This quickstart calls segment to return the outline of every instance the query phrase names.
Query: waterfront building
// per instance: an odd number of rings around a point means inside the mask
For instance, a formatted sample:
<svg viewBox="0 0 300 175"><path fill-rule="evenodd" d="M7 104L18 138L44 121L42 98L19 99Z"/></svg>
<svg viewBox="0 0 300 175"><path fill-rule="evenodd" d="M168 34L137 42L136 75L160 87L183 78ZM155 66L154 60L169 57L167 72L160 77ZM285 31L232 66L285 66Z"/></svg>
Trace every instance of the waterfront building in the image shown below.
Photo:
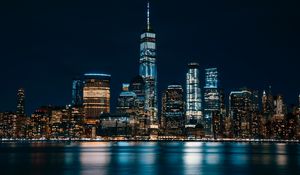
<svg viewBox="0 0 300 175"><path fill-rule="evenodd" d="M247 88L236 91L232 91L230 94L229 98L229 102L230 116L233 123L232 126L233 132L233 136L236 138L250 138L251 136L251 129L252 115L253 113L258 111L258 95L257 91L252 91L248 89L245 89Z"/></svg>
<svg viewBox="0 0 300 175"><path fill-rule="evenodd" d="M17 122L17 115L15 113L9 112L3 112L5 113L0 113L0 138L13 139L14 139L18 137Z"/></svg>
<svg viewBox="0 0 300 175"><path fill-rule="evenodd" d="M188 66L188 71L186 75L186 127L194 127L198 124L203 125L202 103L201 97L201 93L199 77L199 64L197 63L190 63Z"/></svg>
<svg viewBox="0 0 300 175"><path fill-rule="evenodd" d="M45 139L49 138L50 134L50 129L49 124L51 116L52 107L44 106L46 107L41 107L36 110L31 116L31 126L28 127L31 129L30 135L29 133L29 138L36 139Z"/></svg>
<svg viewBox="0 0 300 175"><path fill-rule="evenodd" d="M184 96L183 89L181 85L169 85L167 89L163 94L162 101L162 121L161 123L164 129L164 134L168 134L169 132L176 135L177 134L182 134L182 130L184 126L185 122L184 107Z"/></svg>
<svg viewBox="0 0 300 175"><path fill-rule="evenodd" d="M282 116L286 115L286 107L283 101L283 96L281 95L277 95L279 96L275 96L274 101L274 115L278 116Z"/></svg>
<svg viewBox="0 0 300 175"><path fill-rule="evenodd" d="M263 91L262 100L262 112L264 116L265 120L267 120L271 119L274 113L274 102L272 93L271 88L271 87L270 85L267 91L265 90Z"/></svg>
<svg viewBox="0 0 300 175"><path fill-rule="evenodd" d="M84 112L83 107L80 107L72 106L71 109L70 129L69 133L70 137L71 138L75 139L79 139L85 137L84 132Z"/></svg>
<svg viewBox="0 0 300 175"><path fill-rule="evenodd" d="M21 88L18 90L17 97L17 109L16 114L19 116L24 116L25 114L25 92L23 88Z"/></svg>
<svg viewBox="0 0 300 175"><path fill-rule="evenodd" d="M107 74L96 74L92 73L90 74L85 74L84 77L83 98L83 104L86 121L89 123L95 124L96 123L96 119L103 113L109 113L110 111L110 82L111 76Z"/></svg>
<svg viewBox="0 0 300 175"><path fill-rule="evenodd" d="M98 128L97 129L97 135L100 136L108 138L113 137L122 137L122 139L127 138L131 136L131 129L129 120L129 116L126 114L111 114L105 113L107 114L102 114L100 117L100 123Z"/></svg>
<svg viewBox="0 0 300 175"><path fill-rule="evenodd" d="M51 109L51 115L49 121L49 130L50 128L49 137L51 138L60 139L65 138L69 138L69 133L71 129L70 124L71 115L71 111L69 106L65 107L56 107Z"/></svg>
<svg viewBox="0 0 300 175"><path fill-rule="evenodd" d="M135 108L142 110L140 111L144 111L145 101L145 82L143 78L143 77L138 75L131 80L129 88L129 91L134 92L136 95L135 104L134 102Z"/></svg>
<svg viewBox="0 0 300 175"><path fill-rule="evenodd" d="M142 34L141 35L140 40L140 59L139 64L140 62L139 71L139 75L144 79L145 83L145 107L144 105L145 110L148 114L150 122L150 127L158 128L157 127L158 123L158 119L157 112L158 114L157 97L157 80L156 51L156 35L152 28L151 24L150 23L150 5L148 1L147 6L147 24L146 28Z"/></svg>
<svg viewBox="0 0 300 175"><path fill-rule="evenodd" d="M222 121L220 114L221 110L220 102L221 104L220 92L219 87L218 72L217 68L208 68L210 69L205 69L205 76L204 97L204 124L205 134L209 136L212 135L213 129L213 128L220 129L220 128ZM218 118L217 122L213 122L216 124L220 124L218 126L212 127L212 123L213 113Z"/></svg>
<svg viewBox="0 0 300 175"><path fill-rule="evenodd" d="M122 114L129 114L133 113L135 108L135 104L137 96L133 91L129 91L129 88L130 84L124 83L122 89L122 91L119 96L117 100L117 113Z"/></svg>
<svg viewBox="0 0 300 175"><path fill-rule="evenodd" d="M82 106L83 104L83 87L84 83L82 79L83 78L78 77L78 78L73 79L72 86L72 105L75 106Z"/></svg>

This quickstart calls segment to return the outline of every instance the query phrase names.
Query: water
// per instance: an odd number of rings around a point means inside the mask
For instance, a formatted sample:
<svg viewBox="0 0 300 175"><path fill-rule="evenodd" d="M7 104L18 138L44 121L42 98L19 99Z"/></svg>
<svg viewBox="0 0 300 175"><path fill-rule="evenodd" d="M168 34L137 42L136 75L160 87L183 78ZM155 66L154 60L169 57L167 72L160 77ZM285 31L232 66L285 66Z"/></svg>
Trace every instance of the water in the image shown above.
<svg viewBox="0 0 300 175"><path fill-rule="evenodd" d="M153 174L174 175L172 174L187 175L201 174L208 175L221 175L228 174L232 175L249 174L275 175L280 174L300 174L300 145L292 144L261 144L255 143L251 144L243 143L210 143L188 142L121 142L112 143L104 142L84 142L80 143L40 143L22 144L0 143L0 174L19 174L42 175L46 174L65 175L105 175L109 174L132 175L140 174L142 175Z"/></svg>

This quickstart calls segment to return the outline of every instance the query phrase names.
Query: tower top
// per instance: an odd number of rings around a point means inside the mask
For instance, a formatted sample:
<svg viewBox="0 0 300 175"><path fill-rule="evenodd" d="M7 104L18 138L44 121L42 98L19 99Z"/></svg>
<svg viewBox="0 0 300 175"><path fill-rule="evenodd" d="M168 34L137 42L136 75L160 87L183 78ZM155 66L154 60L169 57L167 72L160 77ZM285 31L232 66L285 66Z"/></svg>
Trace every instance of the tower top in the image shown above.
<svg viewBox="0 0 300 175"><path fill-rule="evenodd" d="M151 30L150 19L150 4L149 0L147 2L147 26L146 30L149 31Z"/></svg>

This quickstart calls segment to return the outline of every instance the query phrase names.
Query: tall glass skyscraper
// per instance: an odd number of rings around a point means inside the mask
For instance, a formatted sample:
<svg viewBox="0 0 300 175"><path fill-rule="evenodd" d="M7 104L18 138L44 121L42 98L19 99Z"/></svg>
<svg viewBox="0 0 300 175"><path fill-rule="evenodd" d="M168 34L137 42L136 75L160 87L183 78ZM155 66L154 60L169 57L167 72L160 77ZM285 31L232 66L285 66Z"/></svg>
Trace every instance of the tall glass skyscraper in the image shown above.
<svg viewBox="0 0 300 175"><path fill-rule="evenodd" d="M185 118L184 117L184 96L183 89L181 85L169 85L167 89L163 94L162 101L162 125L163 125L165 129L175 129L182 128L184 125Z"/></svg>
<svg viewBox="0 0 300 175"><path fill-rule="evenodd" d="M17 97L17 111L16 111L18 116L23 116L25 113L25 92L23 88L21 88L18 90Z"/></svg>
<svg viewBox="0 0 300 175"><path fill-rule="evenodd" d="M198 63L190 63L188 66L188 72L186 75L186 96L187 94L186 101L186 126L190 126L198 124L203 124L202 107L201 93L199 77L199 67L200 67Z"/></svg>
<svg viewBox="0 0 300 175"><path fill-rule="evenodd" d="M156 35L152 29L150 23L150 5L148 1L147 6L147 26L145 30L141 35L140 52L140 60L139 75L142 76L145 81L145 110L150 116L150 121L151 125L155 125L158 123L157 114L158 110L157 101L157 77L156 56Z"/></svg>
<svg viewBox="0 0 300 175"><path fill-rule="evenodd" d="M75 106L82 106L83 104L83 82L82 78L75 78L74 80L73 78L72 87L72 105Z"/></svg>
<svg viewBox="0 0 300 175"><path fill-rule="evenodd" d="M232 91L229 96L229 107L231 120L233 121L233 135L238 138L249 138L251 134L251 128L252 114L257 111L258 111L258 95L257 91L254 91L245 88L237 91Z"/></svg>
<svg viewBox="0 0 300 175"><path fill-rule="evenodd" d="M204 96L204 124L205 132L207 135L211 135L212 133L212 120L214 116L212 115L219 115L220 111L220 101L221 103L220 97L220 93L218 88L219 83L218 76L218 72L217 68L207 68L209 69L205 69L205 77Z"/></svg>
<svg viewBox="0 0 300 175"><path fill-rule="evenodd" d="M91 121L98 118L102 113L109 113L110 111L110 82L111 76L107 74L85 74L84 77L85 77L83 91L83 104L85 116L86 118L91 119Z"/></svg>

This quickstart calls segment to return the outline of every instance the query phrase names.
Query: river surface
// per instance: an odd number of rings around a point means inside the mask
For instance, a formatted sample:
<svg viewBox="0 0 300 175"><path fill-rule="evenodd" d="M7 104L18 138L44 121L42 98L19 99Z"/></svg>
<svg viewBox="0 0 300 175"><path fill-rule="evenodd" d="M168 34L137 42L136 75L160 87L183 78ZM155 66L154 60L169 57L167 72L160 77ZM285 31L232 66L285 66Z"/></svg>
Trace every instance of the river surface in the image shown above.
<svg viewBox="0 0 300 175"><path fill-rule="evenodd" d="M13 174L17 174L42 175L46 174L61 175L106 175L110 174L123 175L153 175L157 174L170 175L195 175L199 174L208 175L222 175L226 174L231 175L257 174L266 175L270 174L274 175L285 174L300 174L300 145L295 144L249 143L213 143L191 142L116 142L112 143L108 142L80 142L76 143L28 143L24 144L16 143L0 143L0 175Z"/></svg>

